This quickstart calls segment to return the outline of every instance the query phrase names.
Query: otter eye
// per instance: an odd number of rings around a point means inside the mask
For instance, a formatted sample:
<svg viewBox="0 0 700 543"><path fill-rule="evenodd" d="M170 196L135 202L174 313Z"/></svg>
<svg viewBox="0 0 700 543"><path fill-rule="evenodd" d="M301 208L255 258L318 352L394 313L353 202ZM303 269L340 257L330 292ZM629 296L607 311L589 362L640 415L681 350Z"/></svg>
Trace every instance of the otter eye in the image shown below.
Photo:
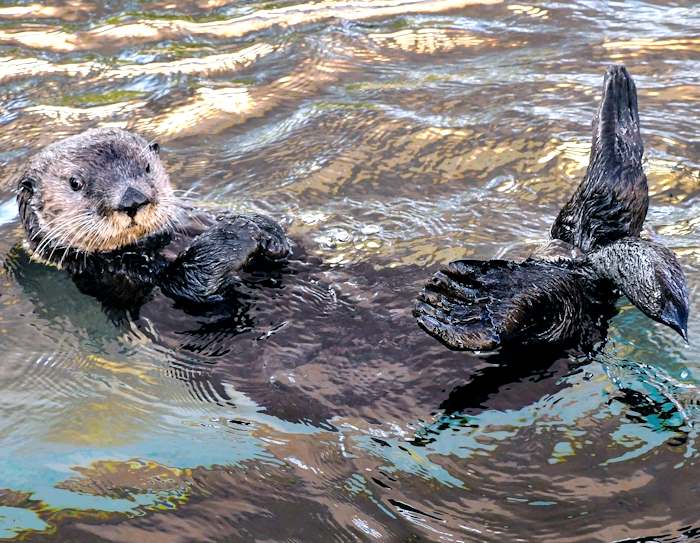
<svg viewBox="0 0 700 543"><path fill-rule="evenodd" d="M72 190L76 191L80 191L83 187L84 185L82 181L75 177L71 177L69 180L69 183Z"/></svg>
<svg viewBox="0 0 700 543"><path fill-rule="evenodd" d="M146 165L145 170L146 173L150 173L151 172L151 168L150 163Z"/></svg>
<svg viewBox="0 0 700 543"><path fill-rule="evenodd" d="M156 154L159 154L160 147L158 143L155 142L149 145L149 146L152 151Z"/></svg>

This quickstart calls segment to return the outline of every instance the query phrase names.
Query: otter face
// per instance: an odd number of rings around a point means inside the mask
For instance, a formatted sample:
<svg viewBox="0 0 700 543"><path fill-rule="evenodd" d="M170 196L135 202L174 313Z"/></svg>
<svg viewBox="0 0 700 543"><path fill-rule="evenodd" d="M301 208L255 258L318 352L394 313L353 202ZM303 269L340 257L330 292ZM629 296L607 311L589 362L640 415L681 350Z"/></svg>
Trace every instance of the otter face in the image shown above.
<svg viewBox="0 0 700 543"><path fill-rule="evenodd" d="M50 145L32 159L18 186L20 213L33 249L41 256L48 250L58 247L89 253L111 251L137 242L145 237L171 229L175 224L178 207L166 172L158 155L158 144L148 142L140 136L120 129L93 129Z"/></svg>

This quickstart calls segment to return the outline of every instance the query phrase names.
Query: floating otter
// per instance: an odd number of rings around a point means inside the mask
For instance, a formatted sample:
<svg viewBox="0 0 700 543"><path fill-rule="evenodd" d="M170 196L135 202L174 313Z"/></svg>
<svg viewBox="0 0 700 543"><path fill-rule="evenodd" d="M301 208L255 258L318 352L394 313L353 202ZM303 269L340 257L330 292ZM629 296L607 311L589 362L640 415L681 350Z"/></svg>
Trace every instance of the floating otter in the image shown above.
<svg viewBox="0 0 700 543"><path fill-rule="evenodd" d="M524 262L464 260L453 262L437 273L418 296L414 314L423 329L452 349L485 351L516 345L555 345L576 344L589 347L604 331L620 291L649 317L670 327L687 340L688 295L685 277L673 253L665 247L639 237L649 204L647 181L642 168L643 146L639 128L636 87L624 66L611 66L605 76L602 100L594 121L590 162L585 176L577 190L560 212L551 230L552 241L544 251L537 252Z"/></svg>
<svg viewBox="0 0 700 543"><path fill-rule="evenodd" d="M251 268L279 263L290 254L290 245L280 226L265 216L222 214L215 217L189 206L174 194L168 176L160 159L158 145L128 131L110 128L90 130L49 145L30 160L18 181L17 196L20 217L26 232L28 247L34 258L63 268L71 273L81 290L108 302L112 306L137 307L157 285L167 296L187 304L206 304L222 302L237 286L240 274Z"/></svg>

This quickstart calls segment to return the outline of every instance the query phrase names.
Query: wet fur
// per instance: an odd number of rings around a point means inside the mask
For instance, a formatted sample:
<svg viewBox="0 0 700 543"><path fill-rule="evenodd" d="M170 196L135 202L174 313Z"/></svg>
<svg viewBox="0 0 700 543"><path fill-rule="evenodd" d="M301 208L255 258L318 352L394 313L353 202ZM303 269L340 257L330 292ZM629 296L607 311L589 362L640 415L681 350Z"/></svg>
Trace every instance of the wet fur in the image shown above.
<svg viewBox="0 0 700 543"><path fill-rule="evenodd" d="M647 212L649 200L647 182L642 169L643 146L640 132L635 84L623 66L612 66L606 73L601 104L594 120L590 162L583 181L559 214L551 230L550 250L542 250L524 262L462 260L454 262L434 275L418 297L414 311L418 324L427 332L452 349L486 351L515 346L549 345L590 347L595 338L605 334L608 319L614 312L614 303L621 291L649 317L669 326L687 339L688 295L685 277L673 253L666 248L638 237Z"/></svg>
<svg viewBox="0 0 700 543"><path fill-rule="evenodd" d="M662 245L638 238L624 238L589 254L586 263L593 268L598 276L606 279L611 283L618 286L623 293L644 313L651 318L669 326L687 339L688 301L688 290L684 274L672 251Z"/></svg>
<svg viewBox="0 0 700 543"><path fill-rule="evenodd" d="M610 287L586 270L566 262L557 263L531 260L520 263L498 260L486 261L463 260L453 262L435 275L420 295L416 305L416 312L419 324L451 348L459 350L477 350L488 351L510 344L532 346L552 343L567 344L578 341L590 345L604 333L606 319L600 318L614 314L614 307L610 302Z"/></svg>
<svg viewBox="0 0 700 543"><path fill-rule="evenodd" d="M20 217L26 232L28 247L34 259L53 264L70 272L81 290L97 297L112 307L139 307L156 287L180 302L194 304L218 303L233 292L238 272L253 266L255 262L280 262L290 253L289 243L282 229L270 219L259 215L248 216L223 214L216 217L192 208L174 195L156 146L136 134L117 129L94 129L50 145L30 160L17 185L17 199ZM148 201L130 215L120 206L129 188L137 191ZM84 187L76 192L70 186L76 178Z"/></svg>
<svg viewBox="0 0 700 543"><path fill-rule="evenodd" d="M586 251L624 237L639 235L647 213L649 201L647 180L642 168L643 146L640 132L636 90L635 84L623 66L614 66L606 73L601 104L594 119L591 150L589 164L585 177L574 194L561 210L551 230L552 237L566 242Z"/></svg>
<svg viewBox="0 0 700 543"><path fill-rule="evenodd" d="M112 251L138 242L147 236L172 229L180 210L162 163L147 141L136 134L116 129L94 129L50 145L31 159L18 184L18 201L21 218L27 232L29 245L36 256L60 265L61 261L55 261L50 251L56 248L69 248L74 252L91 253ZM153 200L136 214L133 220L123 213L113 212L121 192L122 180L129 180L130 185L144 192ZM70 189L69 182L71 176L86 184L84 190L77 192Z"/></svg>

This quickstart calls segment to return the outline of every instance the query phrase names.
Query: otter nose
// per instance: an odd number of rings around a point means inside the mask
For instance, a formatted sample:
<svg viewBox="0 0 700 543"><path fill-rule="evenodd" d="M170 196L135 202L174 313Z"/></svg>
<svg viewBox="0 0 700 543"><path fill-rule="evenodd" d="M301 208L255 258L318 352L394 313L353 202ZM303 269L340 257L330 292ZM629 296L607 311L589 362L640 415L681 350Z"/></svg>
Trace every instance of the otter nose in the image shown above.
<svg viewBox="0 0 700 543"><path fill-rule="evenodd" d="M121 199L117 208L118 211L125 212L129 217L134 218L139 209L150 202L149 198L140 191L132 187L128 187Z"/></svg>

